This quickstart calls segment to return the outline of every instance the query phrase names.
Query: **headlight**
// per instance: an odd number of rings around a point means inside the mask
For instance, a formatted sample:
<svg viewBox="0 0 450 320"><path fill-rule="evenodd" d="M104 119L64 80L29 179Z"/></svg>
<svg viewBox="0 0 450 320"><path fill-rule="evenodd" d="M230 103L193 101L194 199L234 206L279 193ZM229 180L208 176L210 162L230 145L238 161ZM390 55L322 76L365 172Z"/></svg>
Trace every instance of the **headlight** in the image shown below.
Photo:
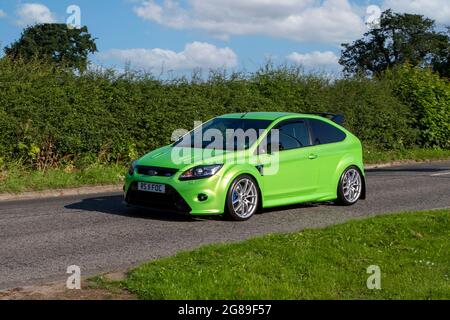
<svg viewBox="0 0 450 320"><path fill-rule="evenodd" d="M190 169L186 171L180 176L179 180L190 180L206 178L210 177L214 175L221 169L223 165L221 164L219 165L204 165L195 167Z"/></svg>
<svg viewBox="0 0 450 320"><path fill-rule="evenodd" d="M135 171L135 169L137 165L137 161L135 160L136 161L132 161L130 168L129 166L128 174L131 176L133 176Z"/></svg>

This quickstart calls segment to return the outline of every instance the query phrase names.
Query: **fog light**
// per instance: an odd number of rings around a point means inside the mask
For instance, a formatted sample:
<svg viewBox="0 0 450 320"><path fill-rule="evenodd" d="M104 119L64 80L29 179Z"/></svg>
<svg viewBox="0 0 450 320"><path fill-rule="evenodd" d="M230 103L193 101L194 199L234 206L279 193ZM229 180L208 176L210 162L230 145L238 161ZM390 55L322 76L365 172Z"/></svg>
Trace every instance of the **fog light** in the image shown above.
<svg viewBox="0 0 450 320"><path fill-rule="evenodd" d="M199 194L198 196L198 200L202 202L206 201L208 198L209 197L205 194Z"/></svg>

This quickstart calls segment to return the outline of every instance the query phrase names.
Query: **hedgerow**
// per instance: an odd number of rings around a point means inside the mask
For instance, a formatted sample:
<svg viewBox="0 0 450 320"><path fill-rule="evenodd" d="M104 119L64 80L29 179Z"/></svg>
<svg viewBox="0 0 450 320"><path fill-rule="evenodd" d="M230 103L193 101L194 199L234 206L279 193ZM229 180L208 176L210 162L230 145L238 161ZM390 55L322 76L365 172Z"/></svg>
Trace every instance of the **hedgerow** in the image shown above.
<svg viewBox="0 0 450 320"><path fill-rule="evenodd" d="M410 116L413 121L412 126L418 129L419 135L419 139L418 144L427 147L433 147L450 148L450 83L446 80L440 77L429 69L425 69L415 68L408 65L404 65L393 70L387 73L386 78L394 83L394 93L408 106L411 113Z"/></svg>
<svg viewBox="0 0 450 320"><path fill-rule="evenodd" d="M422 145L445 146L445 135L440 131L438 140L426 130L436 130L435 124L415 119L410 113L417 107L409 98L409 94L399 83L391 80L356 78L335 80L319 75L305 75L296 68L266 66L252 74L236 73L228 74L224 71L211 72L206 80L198 77L161 80L149 74L130 72L118 74L110 70L102 71L90 71L80 75L53 68L38 62L25 64L2 59L0 63L0 156L3 162L13 160L42 169L67 162L80 166L94 162L107 163L120 163L127 162L150 150L169 143L173 130L180 128L191 129L196 121L204 121L220 114L253 111L322 112L340 112L346 115L346 126L360 137L365 145L373 148L390 150ZM414 112L415 116L422 117L421 112Z"/></svg>

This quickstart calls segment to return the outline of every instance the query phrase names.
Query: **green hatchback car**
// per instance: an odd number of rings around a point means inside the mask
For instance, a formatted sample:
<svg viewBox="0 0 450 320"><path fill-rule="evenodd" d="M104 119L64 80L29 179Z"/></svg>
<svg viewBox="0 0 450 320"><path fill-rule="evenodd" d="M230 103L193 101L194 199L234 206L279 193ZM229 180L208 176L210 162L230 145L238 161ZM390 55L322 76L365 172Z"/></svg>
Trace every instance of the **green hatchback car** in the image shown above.
<svg viewBox="0 0 450 320"><path fill-rule="evenodd" d="M342 117L329 114L302 114L267 112L257 112L224 115L213 119L180 136L176 143L154 150L132 163L126 176L124 188L124 200L126 205L181 212L193 215L225 215L232 220L241 221L247 220L261 209L303 203L333 201L342 205L352 205L366 197L366 187L361 144L358 138L339 124Z"/></svg>

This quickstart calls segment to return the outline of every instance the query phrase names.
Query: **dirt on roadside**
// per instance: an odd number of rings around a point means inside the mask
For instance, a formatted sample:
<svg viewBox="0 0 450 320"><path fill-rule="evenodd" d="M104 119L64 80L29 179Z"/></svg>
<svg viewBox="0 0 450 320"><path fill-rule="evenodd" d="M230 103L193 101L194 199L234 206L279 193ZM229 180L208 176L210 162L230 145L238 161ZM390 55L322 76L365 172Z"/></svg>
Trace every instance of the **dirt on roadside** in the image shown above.
<svg viewBox="0 0 450 320"><path fill-rule="evenodd" d="M99 289L97 286L93 285L89 279L85 279L82 283L84 284L80 290L69 290L64 283L59 282L20 288L16 288L0 291L0 300L135 300L138 298L128 291L122 288L106 289ZM103 275L110 280L115 280L120 279L121 274L117 273Z"/></svg>

